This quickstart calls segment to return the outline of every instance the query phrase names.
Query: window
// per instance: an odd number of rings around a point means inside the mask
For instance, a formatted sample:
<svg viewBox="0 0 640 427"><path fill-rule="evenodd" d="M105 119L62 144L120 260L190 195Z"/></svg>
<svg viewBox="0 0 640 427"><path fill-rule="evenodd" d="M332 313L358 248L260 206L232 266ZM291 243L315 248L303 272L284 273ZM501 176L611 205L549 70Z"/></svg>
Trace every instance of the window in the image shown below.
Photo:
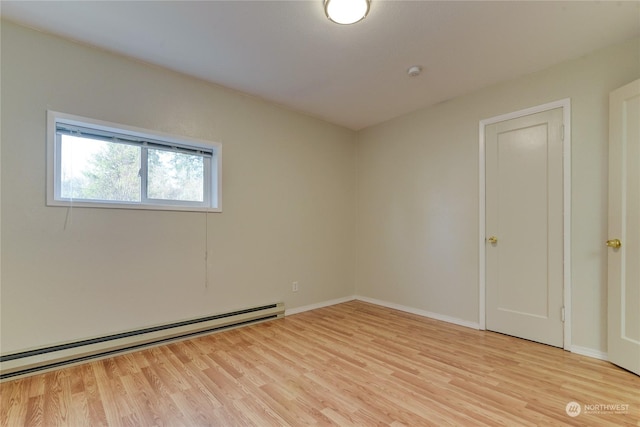
<svg viewBox="0 0 640 427"><path fill-rule="evenodd" d="M48 116L48 173L47 204L54 206L70 206L158 209L169 210L196 210L221 211L220 197L221 181L221 144L162 134L155 132L49 111Z"/></svg>

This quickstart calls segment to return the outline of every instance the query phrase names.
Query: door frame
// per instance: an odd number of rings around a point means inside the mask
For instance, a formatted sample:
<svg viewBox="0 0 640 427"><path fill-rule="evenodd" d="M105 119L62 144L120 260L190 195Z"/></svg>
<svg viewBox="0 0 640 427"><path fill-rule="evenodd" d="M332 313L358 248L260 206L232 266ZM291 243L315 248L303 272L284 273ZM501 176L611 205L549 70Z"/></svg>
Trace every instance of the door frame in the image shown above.
<svg viewBox="0 0 640 427"><path fill-rule="evenodd" d="M571 101L569 97L560 100L481 120L479 124L479 237L478 241L479 255L479 330L486 330L486 178L485 162L486 158L485 135L485 126L492 124L558 108L563 109L563 211L563 294L564 318L563 349L570 350L571 344L571 210Z"/></svg>

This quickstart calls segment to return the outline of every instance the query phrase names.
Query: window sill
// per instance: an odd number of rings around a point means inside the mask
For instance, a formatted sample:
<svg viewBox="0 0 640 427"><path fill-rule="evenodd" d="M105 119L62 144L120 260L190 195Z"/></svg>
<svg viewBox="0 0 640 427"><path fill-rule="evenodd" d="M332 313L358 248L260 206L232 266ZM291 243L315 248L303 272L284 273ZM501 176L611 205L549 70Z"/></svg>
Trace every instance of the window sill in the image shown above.
<svg viewBox="0 0 640 427"><path fill-rule="evenodd" d="M166 211L195 212L221 213L223 208L206 207L174 205L169 205L165 204L159 205L151 204L115 202L111 203L107 201L102 202L68 201L50 200L45 204L50 207L83 208L114 209L139 210Z"/></svg>

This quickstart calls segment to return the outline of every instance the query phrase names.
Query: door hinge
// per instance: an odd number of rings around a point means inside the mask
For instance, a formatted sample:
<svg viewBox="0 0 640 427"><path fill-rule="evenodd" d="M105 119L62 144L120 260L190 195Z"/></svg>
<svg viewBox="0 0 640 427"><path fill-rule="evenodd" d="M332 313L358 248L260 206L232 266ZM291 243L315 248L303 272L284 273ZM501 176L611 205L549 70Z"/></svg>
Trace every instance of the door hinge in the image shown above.
<svg viewBox="0 0 640 427"><path fill-rule="evenodd" d="M565 322L565 307L562 307L561 310L561 318L562 322Z"/></svg>
<svg viewBox="0 0 640 427"><path fill-rule="evenodd" d="M560 128L561 140L564 141L565 137L565 126L563 125L562 124Z"/></svg>

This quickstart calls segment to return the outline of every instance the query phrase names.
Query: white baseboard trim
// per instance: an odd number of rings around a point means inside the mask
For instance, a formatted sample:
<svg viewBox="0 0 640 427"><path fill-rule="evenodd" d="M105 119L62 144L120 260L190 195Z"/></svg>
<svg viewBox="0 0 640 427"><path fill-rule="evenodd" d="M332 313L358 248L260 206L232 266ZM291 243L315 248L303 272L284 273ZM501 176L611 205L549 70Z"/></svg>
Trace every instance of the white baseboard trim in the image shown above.
<svg viewBox="0 0 640 427"><path fill-rule="evenodd" d="M355 296L354 299L369 303L386 307L433 319L466 327L478 330L479 328L479 323L456 318L449 316L409 307L398 304L375 299L361 296Z"/></svg>
<svg viewBox="0 0 640 427"><path fill-rule="evenodd" d="M330 306L350 301L351 301L357 298L354 296L349 296L340 298L326 301L318 303L308 305L285 310L285 316L293 315L296 314L312 310Z"/></svg>
<svg viewBox="0 0 640 427"><path fill-rule="evenodd" d="M385 301L357 295L354 295L313 304L286 310L284 315L287 316L351 301L357 300L421 316L474 329L480 329L479 323L427 311ZM577 354L605 361L608 361L608 354L604 352L590 348L572 345L570 351Z"/></svg>
<svg viewBox="0 0 640 427"><path fill-rule="evenodd" d="M608 354L604 352L597 350L589 348L572 345L570 349L571 352L589 357L606 361L608 361Z"/></svg>

